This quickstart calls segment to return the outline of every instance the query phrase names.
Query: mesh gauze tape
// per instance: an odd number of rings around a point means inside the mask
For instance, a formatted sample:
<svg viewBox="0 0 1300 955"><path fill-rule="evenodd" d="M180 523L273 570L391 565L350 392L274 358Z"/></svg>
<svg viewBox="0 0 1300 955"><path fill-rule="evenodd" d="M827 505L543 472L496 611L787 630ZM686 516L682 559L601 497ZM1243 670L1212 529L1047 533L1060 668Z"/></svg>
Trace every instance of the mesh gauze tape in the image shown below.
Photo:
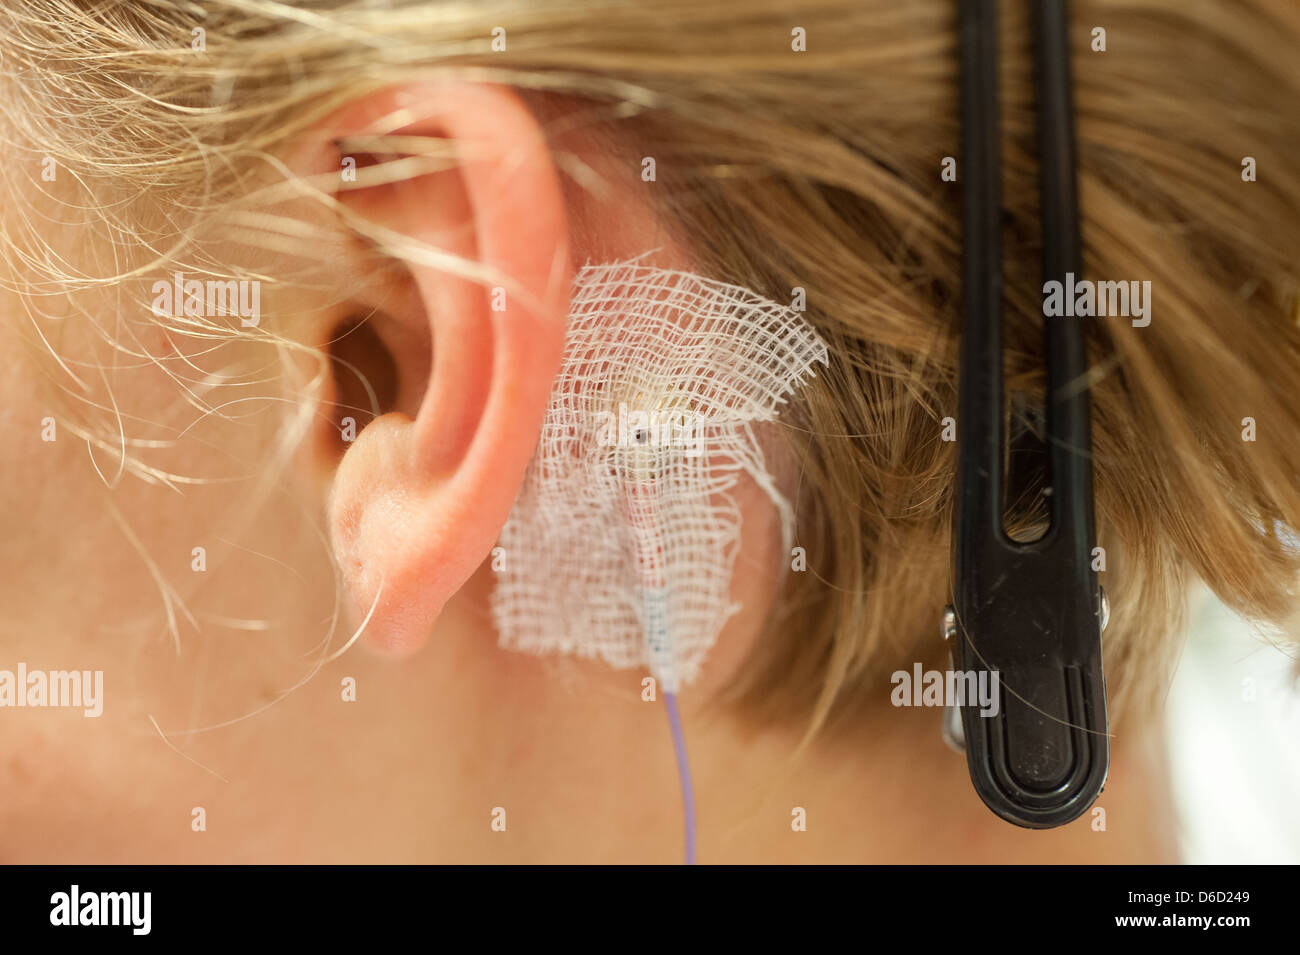
<svg viewBox="0 0 1300 955"><path fill-rule="evenodd" d="M786 397L827 360L826 346L799 313L737 286L644 264L644 257L627 262L584 266L574 279L563 364L556 380L536 453L499 541L504 559L491 601L503 648L539 653L564 652L603 660L617 668L647 666L665 693L693 680L728 617L739 609L729 594L742 519L735 493L746 476L766 492L779 512L785 555L790 553L794 520L791 507L769 473L754 428L775 418Z"/></svg>

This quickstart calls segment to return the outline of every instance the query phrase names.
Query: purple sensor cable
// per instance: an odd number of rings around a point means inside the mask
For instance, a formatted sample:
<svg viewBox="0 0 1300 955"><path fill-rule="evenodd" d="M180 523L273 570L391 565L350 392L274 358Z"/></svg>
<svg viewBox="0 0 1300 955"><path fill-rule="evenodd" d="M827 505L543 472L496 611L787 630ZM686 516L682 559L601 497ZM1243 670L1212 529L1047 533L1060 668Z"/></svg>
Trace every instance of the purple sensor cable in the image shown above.
<svg viewBox="0 0 1300 955"><path fill-rule="evenodd" d="M693 787L682 726L675 693L665 693L664 698L670 725L682 794L683 810L685 822L685 864L693 866L696 862L696 822Z"/></svg>

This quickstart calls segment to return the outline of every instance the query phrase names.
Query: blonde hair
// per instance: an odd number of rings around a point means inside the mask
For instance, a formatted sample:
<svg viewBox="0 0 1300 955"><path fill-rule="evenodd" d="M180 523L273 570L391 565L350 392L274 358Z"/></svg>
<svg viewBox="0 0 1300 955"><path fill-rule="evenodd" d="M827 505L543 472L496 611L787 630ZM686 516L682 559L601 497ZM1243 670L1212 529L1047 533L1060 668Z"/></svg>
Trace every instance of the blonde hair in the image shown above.
<svg viewBox="0 0 1300 955"><path fill-rule="evenodd" d="M646 195L690 245L697 269L784 300L804 288L809 316L829 342L832 360L784 429L799 460L800 541L809 571L793 574L770 630L726 698L767 719L806 718L813 727L884 691L893 662L906 653L939 659L938 618L950 591L948 554L955 445L942 439L942 419L955 414L956 346L961 322L959 184L940 179L943 158L960 154L954 1L814 0L797 6L765 0L622 2L473 2L330 0L292 5L271 0L130 0L86 6L73 0L10 0L0 12L3 136L15 151L3 166L11 196L47 156L82 190L85 226L114 252L115 268L88 275L46 250L38 218L7 215L4 251L25 294L68 294L172 267L215 268L198 238L203 223L245 206L280 150L339 104L419 72L454 71L514 85L540 106L561 97L629 155L656 157L658 176ZM1287 0L1222 3L1192 0L1082 0L1071 5L1085 274L1152 282L1151 325L1100 317L1091 340L1096 506L1112 615L1104 647L1112 714L1144 710L1159 699L1176 649L1186 584L1197 576L1234 610L1281 627L1294 612L1300 548L1300 359L1296 282L1300 268L1300 59L1300 9ZM1015 4L1002 23L1008 387L1041 397L1038 221L1028 31ZM244 216L245 241L280 246L293 229ZM560 163L582 184L582 165L563 155ZM1106 50L1092 50L1093 27L1105 28ZM794 29L806 31L806 53L791 48ZM506 50L492 50L493 28L504 27ZM1243 440L1244 418L1254 419L1255 441ZM1249 156L1258 179L1242 177Z"/></svg>

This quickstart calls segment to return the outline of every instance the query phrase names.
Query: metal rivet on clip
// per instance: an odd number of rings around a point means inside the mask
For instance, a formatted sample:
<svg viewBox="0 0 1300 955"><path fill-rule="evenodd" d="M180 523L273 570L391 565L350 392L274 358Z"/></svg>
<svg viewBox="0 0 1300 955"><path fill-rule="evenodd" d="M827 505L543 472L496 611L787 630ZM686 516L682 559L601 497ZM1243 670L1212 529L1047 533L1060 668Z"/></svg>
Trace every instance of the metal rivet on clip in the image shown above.
<svg viewBox="0 0 1300 955"><path fill-rule="evenodd" d="M952 705L945 705L942 718L941 731L942 737L946 745L955 752L963 754L966 750L963 725L959 708ZM942 638L950 646L949 661L950 668L954 665L951 648L957 631L955 609L949 604L944 610L941 627Z"/></svg>

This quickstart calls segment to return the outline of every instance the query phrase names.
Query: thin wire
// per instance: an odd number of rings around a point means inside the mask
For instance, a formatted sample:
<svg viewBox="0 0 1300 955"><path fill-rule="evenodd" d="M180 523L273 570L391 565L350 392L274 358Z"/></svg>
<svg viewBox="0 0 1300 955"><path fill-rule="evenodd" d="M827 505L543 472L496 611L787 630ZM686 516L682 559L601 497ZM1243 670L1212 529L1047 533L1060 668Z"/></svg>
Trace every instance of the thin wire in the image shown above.
<svg viewBox="0 0 1300 955"><path fill-rule="evenodd" d="M693 787L683 731L675 693L665 693L664 697L674 746L682 797L685 826L685 865L696 865L696 819Z"/></svg>
<svg viewBox="0 0 1300 955"><path fill-rule="evenodd" d="M657 682L666 687L676 687L673 635L668 604L668 584L660 510L658 471L653 456L630 454L623 459L624 512L630 532L644 617L643 623L650 669ZM693 788L680 716L675 692L665 690L664 696L674 748L682 797L685 832L685 865L694 865L696 854L696 826ZM639 432L635 439L640 443L646 436Z"/></svg>

